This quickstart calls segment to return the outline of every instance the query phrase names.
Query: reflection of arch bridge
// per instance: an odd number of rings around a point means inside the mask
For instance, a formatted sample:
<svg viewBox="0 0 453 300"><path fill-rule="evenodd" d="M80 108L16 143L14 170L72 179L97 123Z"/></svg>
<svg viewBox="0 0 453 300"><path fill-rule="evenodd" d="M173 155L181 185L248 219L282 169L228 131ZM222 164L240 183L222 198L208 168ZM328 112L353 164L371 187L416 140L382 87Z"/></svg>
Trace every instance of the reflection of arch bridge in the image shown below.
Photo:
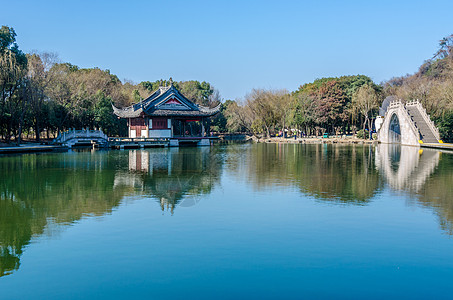
<svg viewBox="0 0 453 300"><path fill-rule="evenodd" d="M387 108L383 122L378 132L378 138L380 142L387 143L398 143L408 145L418 146L422 143L439 144L440 137L439 132L430 118L426 111L418 101L412 101L404 104L399 100L390 103Z"/></svg>
<svg viewBox="0 0 453 300"><path fill-rule="evenodd" d="M440 152L431 149L423 150L411 147L396 145L388 145L380 144L376 149L376 166L391 187L398 190L407 190L413 192L418 192L424 185L426 181L438 166L440 158Z"/></svg>

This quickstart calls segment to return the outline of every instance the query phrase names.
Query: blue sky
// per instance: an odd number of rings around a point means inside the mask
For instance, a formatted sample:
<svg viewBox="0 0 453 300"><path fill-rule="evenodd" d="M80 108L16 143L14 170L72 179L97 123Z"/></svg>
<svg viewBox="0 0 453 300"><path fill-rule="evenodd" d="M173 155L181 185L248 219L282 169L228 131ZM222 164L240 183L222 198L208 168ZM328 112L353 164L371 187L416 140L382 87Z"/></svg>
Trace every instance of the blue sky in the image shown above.
<svg viewBox="0 0 453 300"><path fill-rule="evenodd" d="M152 81L172 77L176 81L194 80L207 81L214 85L225 99L242 99L252 88L266 88L296 90L300 85L322 77L362 74L369 76L377 83L395 77L415 72L421 64L437 50L438 42L441 38L453 33L453 1L285 1L98 1L0 1L0 25L12 26L16 31L19 47L27 53L33 50L56 52L62 61L72 63L81 67L96 67L108 69L122 80L127 79L136 83L146 80Z"/></svg>

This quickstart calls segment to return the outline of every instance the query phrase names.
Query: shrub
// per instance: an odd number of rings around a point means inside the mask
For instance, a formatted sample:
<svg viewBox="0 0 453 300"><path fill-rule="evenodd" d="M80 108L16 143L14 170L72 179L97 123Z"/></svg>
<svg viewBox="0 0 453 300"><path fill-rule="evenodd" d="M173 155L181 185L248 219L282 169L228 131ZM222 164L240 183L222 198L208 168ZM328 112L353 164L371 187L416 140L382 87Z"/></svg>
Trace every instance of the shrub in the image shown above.
<svg viewBox="0 0 453 300"><path fill-rule="evenodd" d="M365 137L364 132L361 128L361 130L357 131L356 137L360 139L364 139Z"/></svg>

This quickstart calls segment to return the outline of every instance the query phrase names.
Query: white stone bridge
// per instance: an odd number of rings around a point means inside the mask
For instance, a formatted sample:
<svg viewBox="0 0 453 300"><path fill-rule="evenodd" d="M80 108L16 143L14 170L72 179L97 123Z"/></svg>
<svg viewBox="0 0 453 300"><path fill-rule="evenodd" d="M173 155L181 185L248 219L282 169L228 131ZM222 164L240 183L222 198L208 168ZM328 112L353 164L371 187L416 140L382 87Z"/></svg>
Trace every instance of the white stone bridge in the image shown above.
<svg viewBox="0 0 453 300"><path fill-rule="evenodd" d="M442 143L438 130L430 118L426 111L418 101L412 101L404 104L399 100L390 102L383 118L382 124L378 130L378 140L383 143L397 143L405 145L419 146L422 144L437 144Z"/></svg>
<svg viewBox="0 0 453 300"><path fill-rule="evenodd" d="M59 135L54 141L54 143L65 145L71 148L75 146L90 145L96 145L102 147L108 146L108 136L100 130L90 130L70 130L59 134Z"/></svg>

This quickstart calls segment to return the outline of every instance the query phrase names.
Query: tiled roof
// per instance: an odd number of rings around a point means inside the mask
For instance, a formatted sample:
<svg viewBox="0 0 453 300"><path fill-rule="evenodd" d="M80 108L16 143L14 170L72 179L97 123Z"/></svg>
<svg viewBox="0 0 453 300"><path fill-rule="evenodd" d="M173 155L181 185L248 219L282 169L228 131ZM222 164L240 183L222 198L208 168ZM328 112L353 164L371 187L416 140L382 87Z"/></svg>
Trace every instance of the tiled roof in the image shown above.
<svg viewBox="0 0 453 300"><path fill-rule="evenodd" d="M193 117L210 116L214 115L220 111L220 105L214 108L210 108L197 105L188 99L183 95L172 85L168 87L160 87L147 98L136 104L123 108L117 108L112 104L114 114L121 118L134 118L142 115L157 116L189 116ZM176 98L181 102L181 106L177 108L167 109L161 109L158 107L173 97Z"/></svg>
<svg viewBox="0 0 453 300"><path fill-rule="evenodd" d="M214 115L220 111L220 104L216 107L211 109L212 108L205 108L202 110L195 111L187 110L169 110L159 109L149 113L147 113L147 115L152 116L182 116L201 117L205 117Z"/></svg>

